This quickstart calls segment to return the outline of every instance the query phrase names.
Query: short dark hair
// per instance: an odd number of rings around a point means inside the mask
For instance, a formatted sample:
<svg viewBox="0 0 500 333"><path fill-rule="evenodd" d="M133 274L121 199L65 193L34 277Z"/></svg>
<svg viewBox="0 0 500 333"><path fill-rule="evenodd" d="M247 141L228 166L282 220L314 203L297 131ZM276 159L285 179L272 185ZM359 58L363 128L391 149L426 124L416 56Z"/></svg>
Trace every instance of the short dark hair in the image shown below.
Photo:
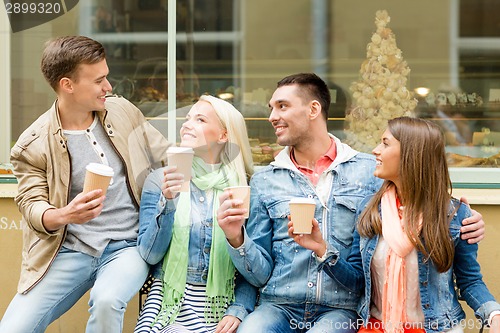
<svg viewBox="0 0 500 333"><path fill-rule="evenodd" d="M72 78L75 74L80 64L92 64L97 63L105 59L105 51L103 46L99 42L84 36L66 36L53 39L46 42L44 50L42 54L41 66L41 70L45 78L52 88L56 91L60 80L64 77Z"/></svg>
<svg viewBox="0 0 500 333"><path fill-rule="evenodd" d="M296 74L290 75L280 80L277 84L277 88L284 86L291 85L295 84L300 86L300 93L303 100L309 99L312 100L317 100L320 104L322 108L322 113L326 122L328 118L328 113L331 101L330 91L326 83L317 75L313 73L300 73Z"/></svg>

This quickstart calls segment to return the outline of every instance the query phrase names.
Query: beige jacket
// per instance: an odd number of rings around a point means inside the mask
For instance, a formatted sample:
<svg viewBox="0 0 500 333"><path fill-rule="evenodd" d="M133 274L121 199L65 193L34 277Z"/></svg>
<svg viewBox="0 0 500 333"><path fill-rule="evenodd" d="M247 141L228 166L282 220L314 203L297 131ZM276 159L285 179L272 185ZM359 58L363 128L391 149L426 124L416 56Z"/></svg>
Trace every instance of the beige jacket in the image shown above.
<svg viewBox="0 0 500 333"><path fill-rule="evenodd" d="M14 173L18 181L18 194L15 199L23 218L23 246L21 274L17 292L27 293L43 278L60 249L66 234L66 227L54 232L47 231L42 224L42 217L45 211L52 208L61 208L68 204L71 169L70 158L64 134L56 107L57 100L52 107L23 132L11 151L11 161L14 167ZM144 180L151 170L166 164L166 150L170 144L166 140L156 129L147 122L142 114L132 103L121 97L113 96L106 99L106 111L96 112L113 146L125 164L127 175L127 185L138 206Z"/></svg>

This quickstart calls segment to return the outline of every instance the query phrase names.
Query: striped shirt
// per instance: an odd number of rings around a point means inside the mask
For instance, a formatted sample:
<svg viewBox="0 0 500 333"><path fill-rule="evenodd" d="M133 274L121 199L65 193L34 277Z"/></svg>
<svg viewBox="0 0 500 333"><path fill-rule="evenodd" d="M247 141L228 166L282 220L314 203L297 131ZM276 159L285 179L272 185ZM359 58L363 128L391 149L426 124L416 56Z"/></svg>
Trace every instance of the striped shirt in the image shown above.
<svg viewBox="0 0 500 333"><path fill-rule="evenodd" d="M153 324L154 320L160 311L163 296L162 285L163 282L159 279L155 279L152 285L145 303L141 311L134 333L214 333L218 323L206 323L204 313L206 298L206 286L202 285L196 285L186 284L181 308L174 324L163 326L159 323Z"/></svg>

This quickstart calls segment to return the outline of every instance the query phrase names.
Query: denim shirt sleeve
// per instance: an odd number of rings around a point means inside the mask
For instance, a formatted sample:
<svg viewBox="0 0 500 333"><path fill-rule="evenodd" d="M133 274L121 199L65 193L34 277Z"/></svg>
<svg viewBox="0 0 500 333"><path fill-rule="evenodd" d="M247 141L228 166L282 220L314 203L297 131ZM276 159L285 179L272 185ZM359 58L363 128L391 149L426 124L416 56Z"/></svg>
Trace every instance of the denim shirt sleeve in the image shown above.
<svg viewBox="0 0 500 333"><path fill-rule="evenodd" d="M320 268L322 268L328 276L335 280L346 288L353 291L359 292L363 291L365 284L365 278L363 270L363 264L361 254L361 238L356 227L354 231L352 242L351 251L345 260L340 256L335 260L327 260L320 265ZM355 220L358 221L359 217L372 197L370 196L362 200L356 212ZM333 248L332 252L339 252L337 249ZM332 247L329 243L328 246Z"/></svg>
<svg viewBox="0 0 500 333"><path fill-rule="evenodd" d="M329 276L348 289L355 291L361 291L365 286L364 272L362 262L362 257L360 243L361 245L361 239L356 227L354 230L353 239L350 252L346 260L339 256L337 260L327 260L319 266L325 271L325 273ZM360 215L366 207L372 196L368 196L360 203L355 216L355 221L358 221ZM333 249L332 252L336 251L338 249Z"/></svg>
<svg viewBox="0 0 500 333"><path fill-rule="evenodd" d="M228 244L228 250L232 260L236 268L244 277L249 283L256 287L263 287L270 277L273 269L273 260L271 256L272 246L272 238L273 232L272 221L264 205L260 202L259 195L259 186L254 183L253 178L250 185L252 188L250 202L250 211L249 218L246 225L243 229L244 237L244 243L238 249L234 248Z"/></svg>
<svg viewBox="0 0 500 333"><path fill-rule="evenodd" d="M476 317L481 318L486 324L491 311L500 310L500 304L496 302L494 298L483 281L479 263L477 259L478 244L469 244L466 240L462 240L460 236L459 229L461 225L461 221L465 218L471 215L470 209L464 204L462 204L452 223L455 222L457 231L453 237L455 241L455 253L453 267L453 271L456 278L456 282L462 296L470 307L474 310Z"/></svg>
<svg viewBox="0 0 500 333"><path fill-rule="evenodd" d="M364 282L365 284L360 246L360 236L356 229L353 236L352 246L348 257L344 259L337 255L337 258L324 261L319 267L324 270L327 275L349 290L354 291L360 291L365 287ZM339 253L339 251L334 248L329 244L328 246L331 248L330 252L335 253Z"/></svg>
<svg viewBox="0 0 500 333"><path fill-rule="evenodd" d="M163 173L162 169L157 169L147 177L142 192L139 216L138 249L142 258L150 265L154 265L161 261L166 253L172 237L173 223L177 199L171 200L164 199L161 189L161 184Z"/></svg>
<svg viewBox="0 0 500 333"><path fill-rule="evenodd" d="M235 301L230 305L226 311L225 315L229 315L237 317L241 321L250 313L253 311L256 303L257 295L257 288L248 283L242 275L236 272L235 283Z"/></svg>

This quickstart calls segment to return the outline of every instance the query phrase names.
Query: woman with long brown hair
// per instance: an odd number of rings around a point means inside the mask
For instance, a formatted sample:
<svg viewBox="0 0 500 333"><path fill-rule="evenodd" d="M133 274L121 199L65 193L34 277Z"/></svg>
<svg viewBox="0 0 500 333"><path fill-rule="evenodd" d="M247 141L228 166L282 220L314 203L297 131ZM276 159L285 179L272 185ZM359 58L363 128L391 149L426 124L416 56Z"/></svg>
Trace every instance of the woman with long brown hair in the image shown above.
<svg viewBox="0 0 500 333"><path fill-rule="evenodd" d="M471 214L470 207L451 197L451 182L446 161L444 139L440 128L432 122L418 118L403 117L390 120L380 143L373 151L377 161L374 175L384 180L382 187L373 197L365 199L358 212L358 222L351 253L346 261L339 257L326 261L322 267L328 275L353 290L365 289L365 294L360 303L359 312L364 324L360 331L364 333L384 332L393 333L441 332L446 331L463 332L465 315L458 300L456 286L467 303L484 323L491 325L490 332L500 333L500 307L483 282L477 257L477 244L469 244L460 238L461 221ZM324 242L317 222L313 221L312 235L293 235L293 222L289 223L289 234L301 245L314 251L317 256L323 256L327 248L332 252L340 252Z"/></svg>

